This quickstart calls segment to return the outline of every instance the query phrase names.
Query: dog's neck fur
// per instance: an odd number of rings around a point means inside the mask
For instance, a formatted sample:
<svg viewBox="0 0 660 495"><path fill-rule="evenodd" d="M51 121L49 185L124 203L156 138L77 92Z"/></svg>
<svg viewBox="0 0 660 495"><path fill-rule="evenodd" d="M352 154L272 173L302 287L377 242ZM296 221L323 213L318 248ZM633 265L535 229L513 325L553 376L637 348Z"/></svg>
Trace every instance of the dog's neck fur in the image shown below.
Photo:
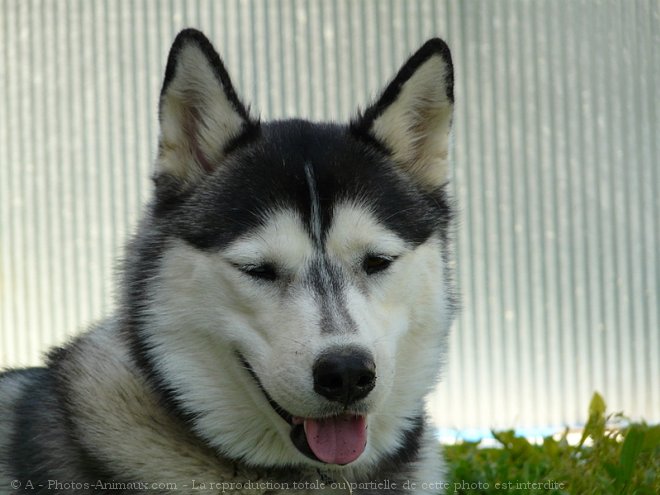
<svg viewBox="0 0 660 495"><path fill-rule="evenodd" d="M90 443L89 449L113 471L128 479L144 479L146 472L157 481L192 479L200 480L214 477L219 480L232 479L236 474L236 466L224 460L205 446L159 403L157 396L140 375L129 356L128 348L119 336L120 329L111 324L100 326L79 338L66 349L66 357L53 363L57 376L66 395L66 403L76 428L82 430L80 436ZM101 394L107 399L101 402L96 399Z"/></svg>

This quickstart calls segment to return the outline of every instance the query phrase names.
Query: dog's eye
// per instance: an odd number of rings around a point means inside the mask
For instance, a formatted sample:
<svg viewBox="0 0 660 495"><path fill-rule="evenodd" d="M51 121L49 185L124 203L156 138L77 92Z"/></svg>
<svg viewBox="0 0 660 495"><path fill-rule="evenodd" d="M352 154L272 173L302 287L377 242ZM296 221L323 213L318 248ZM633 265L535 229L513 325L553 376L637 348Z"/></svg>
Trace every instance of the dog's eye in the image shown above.
<svg viewBox="0 0 660 495"><path fill-rule="evenodd" d="M380 255L368 255L364 260L362 266L366 274L370 275L386 270L392 263L396 258L387 256Z"/></svg>
<svg viewBox="0 0 660 495"><path fill-rule="evenodd" d="M277 280L277 273L275 268L273 264L267 263L257 265L245 265L238 267L242 272L256 279L271 281Z"/></svg>

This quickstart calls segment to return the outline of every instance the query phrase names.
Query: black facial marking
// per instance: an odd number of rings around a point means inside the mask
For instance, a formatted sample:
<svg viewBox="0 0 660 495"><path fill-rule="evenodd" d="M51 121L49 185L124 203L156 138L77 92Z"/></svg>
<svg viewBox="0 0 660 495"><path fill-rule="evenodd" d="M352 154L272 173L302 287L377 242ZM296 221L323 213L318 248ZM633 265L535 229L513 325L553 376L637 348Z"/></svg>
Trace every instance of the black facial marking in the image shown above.
<svg viewBox="0 0 660 495"><path fill-rule="evenodd" d="M422 243L435 232L442 234L451 219L451 207L443 189L423 191L379 149L353 137L346 126L293 120L263 124L259 138L233 151L216 172L183 197L177 196L175 186L163 184L163 194L155 199L154 218L165 235L181 238L201 249L218 250L247 231L264 224L272 212L286 207L298 212L312 239L320 222L320 236L323 241L332 222L333 207L342 202L356 203L369 209L384 226L394 231L413 247Z"/></svg>

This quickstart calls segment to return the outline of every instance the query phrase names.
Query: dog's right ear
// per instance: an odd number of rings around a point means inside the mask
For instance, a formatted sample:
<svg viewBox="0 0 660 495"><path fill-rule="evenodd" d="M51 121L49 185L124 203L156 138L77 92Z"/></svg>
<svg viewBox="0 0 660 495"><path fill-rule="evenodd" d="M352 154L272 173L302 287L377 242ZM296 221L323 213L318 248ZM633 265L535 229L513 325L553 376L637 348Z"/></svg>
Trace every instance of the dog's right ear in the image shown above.
<svg viewBox="0 0 660 495"><path fill-rule="evenodd" d="M231 147L240 139L258 129L258 122L251 119L246 108L237 96L227 72L219 56L207 38L199 30L187 29L178 34L170 50L160 100L159 112L160 134L156 171L156 179L166 176L180 183L191 184L215 170Z"/></svg>
<svg viewBox="0 0 660 495"><path fill-rule="evenodd" d="M436 38L428 41L407 61L376 102L351 123L351 128L357 136L374 140L388 150L395 163L421 186L431 190L440 187L446 183L449 171L448 159L449 151L449 137L453 115L454 102L453 89L453 67L449 49L443 40Z"/></svg>

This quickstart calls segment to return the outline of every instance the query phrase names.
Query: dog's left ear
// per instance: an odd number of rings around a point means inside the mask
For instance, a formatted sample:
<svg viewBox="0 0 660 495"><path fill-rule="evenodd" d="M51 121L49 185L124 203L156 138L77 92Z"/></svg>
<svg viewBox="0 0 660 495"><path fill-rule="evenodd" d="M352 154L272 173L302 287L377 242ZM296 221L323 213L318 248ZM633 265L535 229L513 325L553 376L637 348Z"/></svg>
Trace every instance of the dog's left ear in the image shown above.
<svg viewBox="0 0 660 495"><path fill-rule="evenodd" d="M351 124L351 129L357 134L377 141L389 151L394 161L408 173L425 189L434 189L446 183L448 174L449 135L452 121L454 99L453 92L453 68L449 47L440 39L435 38L428 41L406 62L378 100Z"/></svg>
<svg viewBox="0 0 660 495"><path fill-rule="evenodd" d="M258 129L258 123L250 118L247 110L236 94L228 74L219 56L207 38L199 30L187 29L178 34L172 45L168 59L163 86L161 91L159 111L160 131L159 149L156 164L156 178L165 176L183 184L193 184L220 166L229 149L242 137Z"/></svg>

